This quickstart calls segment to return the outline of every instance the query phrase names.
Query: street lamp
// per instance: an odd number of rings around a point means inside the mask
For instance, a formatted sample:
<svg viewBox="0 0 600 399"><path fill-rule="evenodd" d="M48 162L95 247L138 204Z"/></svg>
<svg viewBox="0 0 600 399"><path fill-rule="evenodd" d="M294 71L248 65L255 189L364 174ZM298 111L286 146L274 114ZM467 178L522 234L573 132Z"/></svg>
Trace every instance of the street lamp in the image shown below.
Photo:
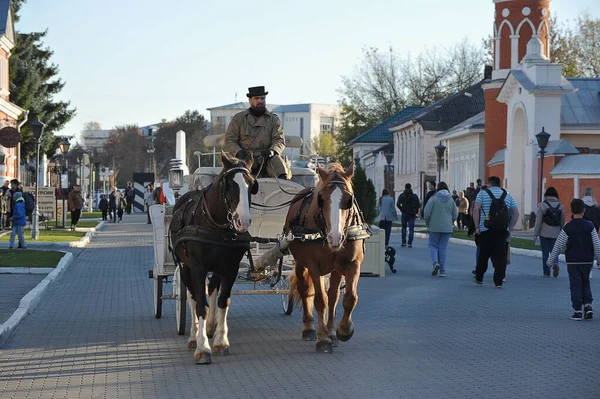
<svg viewBox="0 0 600 399"><path fill-rule="evenodd" d="M444 155L446 150L446 146L445 146L441 143L434 147L436 152L437 157L438 175L438 184L441 180L441 170L443 163Z"/></svg>
<svg viewBox="0 0 600 399"><path fill-rule="evenodd" d="M33 240L37 240L39 237L39 210L38 206L39 198L39 158L40 140L43 134L45 124L39 121L37 114L30 123L30 127L32 131L35 140L36 152L36 169L35 198L35 202L33 214L33 227L31 232L31 236Z"/></svg>
<svg viewBox="0 0 600 399"><path fill-rule="evenodd" d="M387 162L388 168L387 172L388 172L387 184L387 188L391 195L392 191L392 172L391 165L393 158L394 153L385 153L385 157Z"/></svg>
<svg viewBox="0 0 600 399"><path fill-rule="evenodd" d="M551 135L545 131L545 127L542 127L542 131L535 135L540 150L539 152L541 157L540 176L540 180L539 184L540 190L540 202L544 201L543 200L543 181L544 161L544 157L546 153L545 150L548 144Z"/></svg>
<svg viewBox="0 0 600 399"><path fill-rule="evenodd" d="M147 149L148 155L149 153L149 158L150 164L149 171L154 173L154 164L153 155L155 151L154 142L154 138L152 137L149 143L149 145Z"/></svg>
<svg viewBox="0 0 600 399"><path fill-rule="evenodd" d="M70 146L69 140L65 137L59 144L59 148L63 156L63 160L65 164L65 168L67 171L67 189L68 187L68 170L66 166L66 154L68 153ZM62 229L66 228L66 221L65 198L65 193L62 187L62 172L60 178L61 186L60 184L61 189L62 205Z"/></svg>
<svg viewBox="0 0 600 399"><path fill-rule="evenodd" d="M184 172L182 167L183 163L179 158L174 158L169 161L170 166L169 173L169 185L171 189L173 189L176 201L179 195L178 191L182 188L183 184L183 174Z"/></svg>

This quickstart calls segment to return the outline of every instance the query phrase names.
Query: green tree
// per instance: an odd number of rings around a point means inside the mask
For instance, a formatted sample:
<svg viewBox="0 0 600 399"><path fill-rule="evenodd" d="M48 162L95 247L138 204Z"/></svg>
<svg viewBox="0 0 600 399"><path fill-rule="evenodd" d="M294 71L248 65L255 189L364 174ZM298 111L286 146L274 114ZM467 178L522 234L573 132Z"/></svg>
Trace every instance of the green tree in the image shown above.
<svg viewBox="0 0 600 399"><path fill-rule="evenodd" d="M588 13L582 13L577 20L577 26L576 45L578 50L579 60L578 65L582 76L589 77L600 77L600 18L593 19Z"/></svg>
<svg viewBox="0 0 600 399"><path fill-rule="evenodd" d="M58 78L59 68L50 61L53 53L48 47L43 46L43 39L48 31L27 33L16 32L16 43L10 59L10 81L11 101L22 108L30 111L30 115L36 114L46 124L45 133L41 143L41 150L51 156L55 153L59 138L51 134L61 130L75 115L76 110L70 107L70 102L57 101L53 98L63 89L65 82ZM28 124L25 124L21 130L21 154L24 159L35 154L35 147L33 137ZM19 10L26 0L18 0L11 3L15 22L19 20Z"/></svg>
<svg viewBox="0 0 600 399"><path fill-rule="evenodd" d="M318 136L313 138L311 143L312 151L322 157L335 157L337 154L337 144L334 135L330 132L323 132Z"/></svg>
<svg viewBox="0 0 600 399"><path fill-rule="evenodd" d="M367 130L375 126L376 120L368 117L358 106L351 105L342 99L340 115L340 122L335 139L337 143L337 159L342 165L347 166L353 161L352 157L353 155L352 148L348 146L348 142Z"/></svg>
<svg viewBox="0 0 600 399"><path fill-rule="evenodd" d="M359 164L355 164L355 168L352 183L355 197L362 212L367 222L371 224L373 223L376 217L376 203L377 199L374 185L372 181L368 179L364 170Z"/></svg>

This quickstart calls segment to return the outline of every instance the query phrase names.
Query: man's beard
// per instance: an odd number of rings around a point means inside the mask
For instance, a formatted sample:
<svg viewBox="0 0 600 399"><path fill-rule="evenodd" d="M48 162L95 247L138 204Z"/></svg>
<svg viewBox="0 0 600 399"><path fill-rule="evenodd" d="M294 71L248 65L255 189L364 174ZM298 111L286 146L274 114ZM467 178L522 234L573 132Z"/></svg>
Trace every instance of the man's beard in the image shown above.
<svg viewBox="0 0 600 399"><path fill-rule="evenodd" d="M259 117L261 117L266 111L266 107L262 106L264 107L250 107L249 110L252 115L258 118Z"/></svg>

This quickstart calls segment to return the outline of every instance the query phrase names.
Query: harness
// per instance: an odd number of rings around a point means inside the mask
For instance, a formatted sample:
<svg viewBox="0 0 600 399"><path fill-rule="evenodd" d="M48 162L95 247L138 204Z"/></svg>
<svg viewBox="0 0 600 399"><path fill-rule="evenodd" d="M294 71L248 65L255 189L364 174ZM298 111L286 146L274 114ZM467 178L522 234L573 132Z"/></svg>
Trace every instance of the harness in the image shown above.
<svg viewBox="0 0 600 399"><path fill-rule="evenodd" d="M309 188L306 193L301 192L297 200L302 199L302 202L299 207L294 218L290 220L289 225L290 232L294 240L298 239L302 241L320 241L324 244L328 233L323 208L324 202L318 193L317 198L319 211L314 216L314 221L317 229L311 229L306 227L308 214L308 210L314 198L314 188ZM344 241L350 241L363 240L373 236L369 226L365 221L363 214L354 195L352 195L352 204L350 210L351 213L346 220L344 228ZM345 181L337 179L337 175L335 175L333 180L327 186L339 186L344 191L349 192Z"/></svg>

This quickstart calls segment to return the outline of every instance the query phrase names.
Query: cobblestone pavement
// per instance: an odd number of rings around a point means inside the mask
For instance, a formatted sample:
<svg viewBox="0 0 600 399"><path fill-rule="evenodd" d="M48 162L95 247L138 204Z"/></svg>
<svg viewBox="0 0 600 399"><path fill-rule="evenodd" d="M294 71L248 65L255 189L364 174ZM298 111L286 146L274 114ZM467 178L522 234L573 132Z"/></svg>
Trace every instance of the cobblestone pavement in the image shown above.
<svg viewBox="0 0 600 399"><path fill-rule="evenodd" d="M151 229L142 216L127 216L122 224L108 225L79 256L34 311L19 326L0 351L0 398L169 398L180 397L283 398L597 398L600 387L597 371L600 365L600 320L574 322L570 320L568 280L564 271L557 279L541 277L541 260L514 256L504 290L495 290L488 275L482 288L470 282L475 248L451 245L447 278L431 277L425 240L416 240L414 249L399 248L398 236L393 237L397 252L396 273L382 278L361 278L359 285L360 300L354 315L356 330L354 337L330 354L315 354L314 343L301 341L301 313L283 316L279 296L237 296L232 299L229 328L232 355L214 358L211 366L194 366L192 354L186 350L187 337L176 334L174 303L165 303L162 320L153 318L152 280L147 278L147 270L152 267ZM600 272L592 281L595 294L600 295Z"/></svg>

